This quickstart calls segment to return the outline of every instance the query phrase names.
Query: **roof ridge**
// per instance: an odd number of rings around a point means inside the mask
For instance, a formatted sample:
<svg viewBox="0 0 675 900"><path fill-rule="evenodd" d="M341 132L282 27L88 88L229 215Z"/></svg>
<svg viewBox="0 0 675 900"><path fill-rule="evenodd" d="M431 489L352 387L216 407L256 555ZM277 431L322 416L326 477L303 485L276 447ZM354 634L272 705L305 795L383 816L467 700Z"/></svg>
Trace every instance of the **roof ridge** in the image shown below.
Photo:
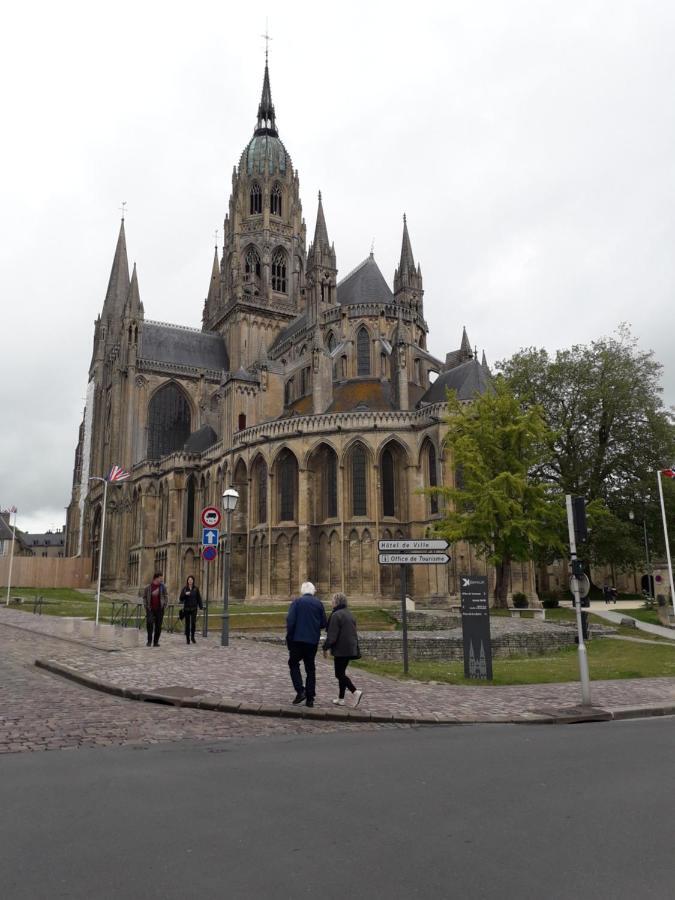
<svg viewBox="0 0 675 900"><path fill-rule="evenodd" d="M370 255L367 257L339 281L337 285L338 287L345 282L368 263L372 259L374 263L374 257ZM375 263L376 267L378 265Z"/></svg>
<svg viewBox="0 0 675 900"><path fill-rule="evenodd" d="M145 325L149 324L172 328L173 329L199 333L220 337L222 336L214 332L203 332L202 329L195 327L176 324L158 320L149 319L145 319L144 322Z"/></svg>

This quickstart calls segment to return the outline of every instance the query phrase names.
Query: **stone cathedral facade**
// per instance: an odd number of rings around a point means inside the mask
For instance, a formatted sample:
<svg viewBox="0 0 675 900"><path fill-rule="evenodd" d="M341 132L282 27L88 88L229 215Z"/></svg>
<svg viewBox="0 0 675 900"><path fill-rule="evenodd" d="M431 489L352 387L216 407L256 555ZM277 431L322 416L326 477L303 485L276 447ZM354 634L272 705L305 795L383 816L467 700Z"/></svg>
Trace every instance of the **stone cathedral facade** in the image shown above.
<svg viewBox="0 0 675 900"><path fill-rule="evenodd" d="M160 568L172 593L193 573L202 587L209 571L212 598L222 589L222 552L213 564L200 559L202 506L219 503L223 489L234 485L241 498L232 519L230 597L243 600L288 599L305 579L315 582L322 597L341 589L356 601L395 600L399 567L378 566L377 539L423 537L440 515L438 501L419 489L453 481L453 469L443 453L445 390L450 386L466 401L490 383L485 358L479 363L464 331L460 347L441 360L428 353L422 270L415 262L404 216L400 261L391 287L371 254L340 281L320 195L312 241L307 247L298 173L278 134L267 63L256 127L234 171L221 251L216 248L200 330L146 319L136 269L129 273L124 222L121 226L103 308L96 321L85 411L77 445L71 502L68 509L68 554L92 558L92 574L97 571L102 511L102 484L91 480L118 464L130 470L130 480L108 491L103 582L110 589L136 591ZM457 546L448 566L415 566L408 592L416 599L458 593L458 572L486 571L467 547ZM530 569L513 567L514 589L530 590Z"/></svg>

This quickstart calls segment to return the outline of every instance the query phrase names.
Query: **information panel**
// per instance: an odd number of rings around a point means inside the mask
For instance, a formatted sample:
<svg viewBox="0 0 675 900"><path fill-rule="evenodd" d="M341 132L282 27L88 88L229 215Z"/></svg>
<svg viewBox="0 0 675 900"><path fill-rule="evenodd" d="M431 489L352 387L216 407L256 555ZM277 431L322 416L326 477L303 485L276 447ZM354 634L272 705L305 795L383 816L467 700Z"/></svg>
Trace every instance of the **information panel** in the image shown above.
<svg viewBox="0 0 675 900"><path fill-rule="evenodd" d="M492 655L488 598L488 580L486 576L462 575L460 579L460 588L464 657L464 673L466 678L492 680Z"/></svg>

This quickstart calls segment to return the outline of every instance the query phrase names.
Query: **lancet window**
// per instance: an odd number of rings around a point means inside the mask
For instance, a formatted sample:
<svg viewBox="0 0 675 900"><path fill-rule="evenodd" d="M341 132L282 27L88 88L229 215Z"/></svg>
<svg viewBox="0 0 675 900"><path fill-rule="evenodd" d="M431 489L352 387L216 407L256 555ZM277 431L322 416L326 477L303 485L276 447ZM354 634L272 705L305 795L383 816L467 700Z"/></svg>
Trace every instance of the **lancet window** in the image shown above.
<svg viewBox="0 0 675 900"><path fill-rule="evenodd" d="M272 215L282 216L282 190L279 184L275 184L270 195L270 211Z"/></svg>
<svg viewBox="0 0 675 900"><path fill-rule="evenodd" d="M250 214L253 215L262 213L262 193L260 185L256 182L254 182L250 191Z"/></svg>
<svg viewBox="0 0 675 900"><path fill-rule="evenodd" d="M357 333L357 375L360 376L370 375L370 338L367 329L362 326Z"/></svg>
<svg viewBox="0 0 675 900"><path fill-rule="evenodd" d="M277 292L286 293L287 289L287 265L285 252L280 248L275 254L272 261L272 289Z"/></svg>

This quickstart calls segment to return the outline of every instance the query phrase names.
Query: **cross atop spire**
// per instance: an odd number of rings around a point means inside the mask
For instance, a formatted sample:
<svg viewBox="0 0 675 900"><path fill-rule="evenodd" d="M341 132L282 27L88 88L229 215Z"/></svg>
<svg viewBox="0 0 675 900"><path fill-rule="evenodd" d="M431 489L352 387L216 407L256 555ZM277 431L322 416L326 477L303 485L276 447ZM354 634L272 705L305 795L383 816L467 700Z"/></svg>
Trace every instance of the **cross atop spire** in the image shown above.
<svg viewBox="0 0 675 900"><path fill-rule="evenodd" d="M255 131L256 135L266 134L277 137L278 133L276 129L274 104L272 102L268 63L268 53L266 48L264 76L262 92L258 112L257 125Z"/></svg>

